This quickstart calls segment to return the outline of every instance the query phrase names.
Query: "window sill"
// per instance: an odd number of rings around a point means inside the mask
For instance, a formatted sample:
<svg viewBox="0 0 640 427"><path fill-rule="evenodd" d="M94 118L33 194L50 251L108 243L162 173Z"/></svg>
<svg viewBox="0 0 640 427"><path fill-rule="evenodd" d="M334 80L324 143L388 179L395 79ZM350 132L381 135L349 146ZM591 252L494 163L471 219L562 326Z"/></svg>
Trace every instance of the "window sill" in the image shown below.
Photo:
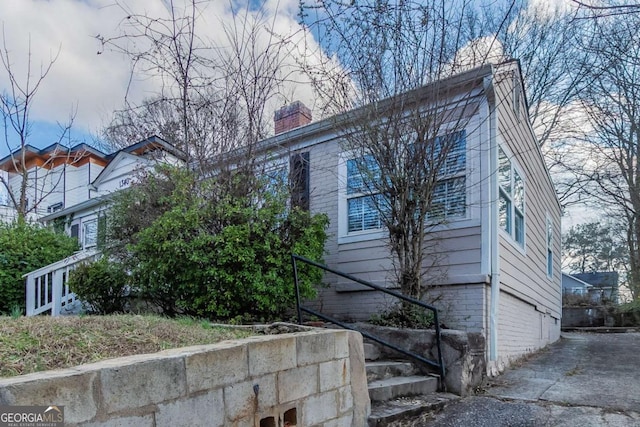
<svg viewBox="0 0 640 427"><path fill-rule="evenodd" d="M340 236L338 239L338 244L345 244L361 242L363 241L378 240L386 238L388 234L385 229L374 229L376 230L371 230L355 232Z"/></svg>

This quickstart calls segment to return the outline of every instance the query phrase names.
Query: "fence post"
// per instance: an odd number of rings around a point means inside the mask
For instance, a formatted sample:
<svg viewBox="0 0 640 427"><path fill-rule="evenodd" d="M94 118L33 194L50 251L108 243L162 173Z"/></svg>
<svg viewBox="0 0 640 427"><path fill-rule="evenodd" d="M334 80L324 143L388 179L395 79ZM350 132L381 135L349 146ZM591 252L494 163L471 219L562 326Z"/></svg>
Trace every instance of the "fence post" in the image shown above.
<svg viewBox="0 0 640 427"><path fill-rule="evenodd" d="M30 316L34 315L36 304L36 300L35 279L33 275L28 275L25 281L26 291L26 315Z"/></svg>
<svg viewBox="0 0 640 427"><path fill-rule="evenodd" d="M59 269L52 272L52 297L51 316L59 316L61 311L62 291L62 276Z"/></svg>

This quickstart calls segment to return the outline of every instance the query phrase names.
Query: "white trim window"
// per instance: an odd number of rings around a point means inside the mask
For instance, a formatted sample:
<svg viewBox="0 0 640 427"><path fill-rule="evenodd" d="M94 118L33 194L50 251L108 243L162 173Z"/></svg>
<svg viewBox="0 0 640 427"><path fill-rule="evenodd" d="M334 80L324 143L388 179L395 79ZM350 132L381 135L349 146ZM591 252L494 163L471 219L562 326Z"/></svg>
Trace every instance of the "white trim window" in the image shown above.
<svg viewBox="0 0 640 427"><path fill-rule="evenodd" d="M380 180L379 166L371 155L366 155L362 157L349 159L346 162L347 176L346 174L347 200L347 232L349 233L370 230L380 230L383 226L381 215L379 207L382 202L382 195L375 191L375 181Z"/></svg>
<svg viewBox="0 0 640 427"><path fill-rule="evenodd" d="M546 236L547 256L546 261L547 259L547 276L552 279L553 275L553 222L551 218L547 216L546 221Z"/></svg>
<svg viewBox="0 0 640 427"><path fill-rule="evenodd" d="M461 130L444 135L436 138L434 158L438 156L444 146L447 151L446 158L439 171L438 176L438 180L434 189L431 210L429 216L430 218L445 219L462 218L466 216L466 134L465 130Z"/></svg>
<svg viewBox="0 0 640 427"><path fill-rule="evenodd" d="M503 149L499 146L498 163L499 201L498 199L499 211L498 218L499 226L507 233L522 247L524 247L525 231L525 184L521 174L507 155Z"/></svg>
<svg viewBox="0 0 640 427"><path fill-rule="evenodd" d="M380 231L384 225L382 216L385 211L385 200L376 187L375 183L380 179L380 168L372 155L358 157L346 159L346 226L343 230L347 233L357 233L367 231ZM461 130L437 137L434 146L434 158L438 157L442 151L446 150L446 157L441 164L438 174L438 180L434 189L431 210L429 218L438 220L458 218L464 218L466 214L466 166L467 162L466 145L466 130Z"/></svg>

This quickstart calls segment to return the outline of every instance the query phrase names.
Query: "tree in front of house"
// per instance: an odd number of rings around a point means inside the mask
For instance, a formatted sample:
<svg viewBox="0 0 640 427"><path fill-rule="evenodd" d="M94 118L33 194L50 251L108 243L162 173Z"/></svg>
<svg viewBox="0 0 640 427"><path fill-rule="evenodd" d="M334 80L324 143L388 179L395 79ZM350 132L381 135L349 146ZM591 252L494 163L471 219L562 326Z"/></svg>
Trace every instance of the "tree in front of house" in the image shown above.
<svg viewBox="0 0 640 427"><path fill-rule="evenodd" d="M281 318L296 303L290 254L296 253L321 262L326 236L327 217L322 214L315 215L290 205L284 183L241 172L222 172L216 176L203 179L194 172L184 169L163 167L141 179L140 183L114 197L109 216L107 255L129 273L129 284L134 293L169 315L183 314L216 319L264 320ZM302 269L301 297L313 297L315 287L321 280L320 270Z"/></svg>
<svg viewBox="0 0 640 427"><path fill-rule="evenodd" d="M477 62L470 65L456 59L456 55L468 42L465 9L469 2L460 2L460 8L438 3L379 1L375 3L329 1L319 4L302 2L302 15L305 22L319 37L320 44L340 60L303 65L313 80L314 88L321 97L332 100L328 105L331 113L347 113L349 126L338 125L343 151L347 154L347 192L356 196L349 199L349 212L363 212L359 216L349 214L349 232L381 227L388 231L388 242L395 280L403 294L419 299L425 296L426 286L425 275L442 274L427 266L436 264L438 240L431 227L465 213L466 126L471 106L468 98L460 97L438 83L441 79L484 63L491 52L481 51Z"/></svg>
<svg viewBox="0 0 640 427"><path fill-rule="evenodd" d="M78 249L76 240L56 231L23 221L16 221L12 223L0 223L0 282L0 313L8 313L17 308L24 311L25 299L25 288L23 275L71 255Z"/></svg>
<svg viewBox="0 0 640 427"><path fill-rule="evenodd" d="M67 123L60 125L60 131L54 143L61 147L55 150L44 163L32 167L30 155L30 139L32 123L31 112L34 107L38 92L55 63L57 58L57 54L39 68L39 74L34 74L32 68L30 39L27 54L27 73L22 76L16 72L15 60L5 42L6 38L2 32L2 49L0 53L0 75L4 74L8 83L7 89L0 93L0 116L2 120L4 145L11 154L4 170L10 174L0 173L0 184L3 188L9 206L14 209L19 219L24 219L28 214L37 212L42 202L55 191L59 191L58 186L63 176L58 166L62 158L68 158L69 154L62 142L68 139L73 120L73 113ZM15 175L19 175L21 179L10 182L9 175Z"/></svg>

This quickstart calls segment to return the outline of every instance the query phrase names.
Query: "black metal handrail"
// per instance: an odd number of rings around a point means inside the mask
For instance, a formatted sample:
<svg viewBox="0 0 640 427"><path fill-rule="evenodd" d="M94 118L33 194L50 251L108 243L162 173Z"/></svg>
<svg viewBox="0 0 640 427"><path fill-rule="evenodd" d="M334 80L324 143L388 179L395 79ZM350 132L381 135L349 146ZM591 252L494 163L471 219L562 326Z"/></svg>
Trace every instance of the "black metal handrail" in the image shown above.
<svg viewBox="0 0 640 427"><path fill-rule="evenodd" d="M445 369L441 347L441 331L438 316L438 312L437 308L418 300L361 279L351 275L331 268L304 257L293 254L291 256L292 261L296 294L296 303L298 323L302 325L302 311L337 325L345 329L355 330L360 333L365 337L369 339L403 354L438 370L440 378L439 383L441 390L444 390ZM426 358L418 354L399 347L354 327L322 314L314 310L302 306L300 299L300 294L297 265L297 261L313 266L368 287L429 310L433 313L438 357L437 361Z"/></svg>

